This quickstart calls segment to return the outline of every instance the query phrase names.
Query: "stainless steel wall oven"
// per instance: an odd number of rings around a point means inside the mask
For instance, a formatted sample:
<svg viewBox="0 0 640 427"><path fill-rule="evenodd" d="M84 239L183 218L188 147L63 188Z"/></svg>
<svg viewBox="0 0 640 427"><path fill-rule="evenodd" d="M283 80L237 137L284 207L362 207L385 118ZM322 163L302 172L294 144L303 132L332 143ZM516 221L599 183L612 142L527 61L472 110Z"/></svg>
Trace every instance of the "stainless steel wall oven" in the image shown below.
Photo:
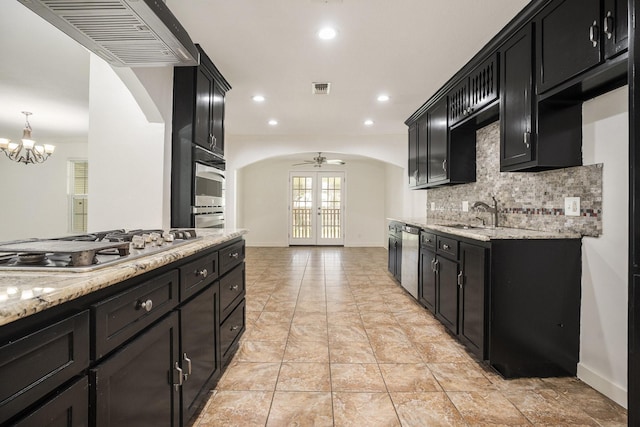
<svg viewBox="0 0 640 427"><path fill-rule="evenodd" d="M194 227L199 228L224 228L225 212L225 180L224 163L216 156L198 147L194 147L193 157L194 161L193 166L193 189L192 222Z"/></svg>

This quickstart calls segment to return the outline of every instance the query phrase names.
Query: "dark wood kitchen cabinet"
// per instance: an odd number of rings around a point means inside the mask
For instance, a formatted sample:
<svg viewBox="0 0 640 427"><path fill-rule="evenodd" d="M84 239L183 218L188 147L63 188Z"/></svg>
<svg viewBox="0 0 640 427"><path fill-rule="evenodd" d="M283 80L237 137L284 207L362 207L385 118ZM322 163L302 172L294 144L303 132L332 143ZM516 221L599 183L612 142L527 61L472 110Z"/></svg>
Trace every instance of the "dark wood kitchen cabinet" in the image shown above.
<svg viewBox="0 0 640 427"><path fill-rule="evenodd" d="M434 314L436 311L436 297L437 279L434 267L436 259L435 249L436 235L429 233L423 231L420 235L420 247L418 289L418 301L426 308Z"/></svg>
<svg viewBox="0 0 640 427"><path fill-rule="evenodd" d="M431 109L427 111L427 121L428 143L427 153L428 167L428 183L432 185L438 183L446 181L449 176L448 170L449 156L449 146L447 113L447 99L443 97L440 101L435 104Z"/></svg>
<svg viewBox="0 0 640 427"><path fill-rule="evenodd" d="M473 353L481 359L485 358L486 299L485 290L488 283L486 274L487 248L460 241L459 251L460 269L457 280L457 284L460 289L459 329L458 337Z"/></svg>
<svg viewBox="0 0 640 427"><path fill-rule="evenodd" d="M581 273L581 241L577 239L541 239L480 241L430 230L422 232L420 261L419 302L435 314L436 318L462 343L481 360L485 360L506 378L576 375L579 350L580 291Z"/></svg>
<svg viewBox="0 0 640 427"><path fill-rule="evenodd" d="M554 0L539 14L535 21L536 30L538 93L542 93L598 65L626 49L628 44L627 11L627 2L623 0L612 0L605 3L605 10L601 9L601 0Z"/></svg>
<svg viewBox="0 0 640 427"><path fill-rule="evenodd" d="M178 314L173 312L133 341L121 348L113 355L89 371L93 390L91 405L94 425L98 427L108 426L143 425L180 426L180 391L183 380L183 371L180 367L179 348L179 329Z"/></svg>
<svg viewBox="0 0 640 427"><path fill-rule="evenodd" d="M448 94L449 110L448 109L449 121L449 126L452 127L458 123L472 116L487 105L498 99L498 95L499 81L498 54L494 53L487 59L461 80Z"/></svg>
<svg viewBox="0 0 640 427"><path fill-rule="evenodd" d="M28 328L24 333L3 336L0 348L0 418L0 424L4 425L23 411L57 390L65 384L82 375L89 365L90 360L89 353L90 334L89 311L85 310L77 314L46 323L39 329ZM49 402L26 417L33 420L40 420L43 414L54 414L65 410L61 405L67 406L68 400L62 398ZM85 390L84 398L85 406L88 402L88 395Z"/></svg>
<svg viewBox="0 0 640 427"><path fill-rule="evenodd" d="M200 406L203 396L209 392L208 383L218 379L221 371L219 336L219 283L217 282L207 288L180 308L180 355L184 381L182 387L182 420L184 426L195 415Z"/></svg>
<svg viewBox="0 0 640 427"><path fill-rule="evenodd" d="M174 143L178 140L196 144L222 157L224 156L224 109L226 92L232 88L201 47L197 45L200 56L200 64L195 67L174 67L174 107L173 111Z"/></svg>
<svg viewBox="0 0 640 427"><path fill-rule="evenodd" d="M436 278L436 308L435 315L452 334L458 335L458 320L459 300L457 280L458 276L458 271L457 250L458 242L452 239L440 236L436 236L436 241L437 245L436 250L436 256L434 266L434 270Z"/></svg>
<svg viewBox="0 0 640 427"><path fill-rule="evenodd" d="M501 138L500 151L500 163L501 171L509 170L516 165L531 162L534 158L534 147L537 134L531 130L535 130L535 117L534 86L532 70L533 58L532 48L533 44L532 29L531 25L527 25L524 29L511 38L501 49L502 58L500 75L501 79L500 90L500 134Z"/></svg>
<svg viewBox="0 0 640 427"><path fill-rule="evenodd" d="M401 282L401 270L402 248L402 224L397 222L391 222L388 226L388 270L397 281Z"/></svg>
<svg viewBox="0 0 640 427"><path fill-rule="evenodd" d="M89 425L88 407L88 381L86 375L69 387L59 392L52 398L25 417L13 424L11 424L15 427L85 427Z"/></svg>
<svg viewBox="0 0 640 427"><path fill-rule="evenodd" d="M408 134L408 173L409 187L414 189L417 185L419 171L418 170L418 124L414 123L409 127Z"/></svg>
<svg viewBox="0 0 640 427"><path fill-rule="evenodd" d="M421 118L409 128L409 146L408 161L409 183L409 188L422 188L428 183L427 165L428 131L427 116Z"/></svg>
<svg viewBox="0 0 640 427"><path fill-rule="evenodd" d="M212 387L235 352L245 327L244 241L240 237L132 278L0 327L0 395L0 425L56 426L187 425L201 407ZM224 254L227 260L218 278L217 270L218 253ZM220 283L228 287L222 303ZM229 332L219 333L222 326L228 326ZM223 309L228 314L224 320L220 314ZM211 273L197 274L210 267Z"/></svg>

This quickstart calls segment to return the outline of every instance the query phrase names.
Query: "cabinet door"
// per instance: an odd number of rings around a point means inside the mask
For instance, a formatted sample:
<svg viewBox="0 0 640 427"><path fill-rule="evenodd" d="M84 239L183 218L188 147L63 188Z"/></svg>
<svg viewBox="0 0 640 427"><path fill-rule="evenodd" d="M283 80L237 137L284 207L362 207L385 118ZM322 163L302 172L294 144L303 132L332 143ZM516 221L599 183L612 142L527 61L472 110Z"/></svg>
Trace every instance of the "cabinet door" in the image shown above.
<svg viewBox="0 0 640 427"><path fill-rule="evenodd" d="M388 238L388 270L394 277L396 270L396 263L397 241L395 236L390 234Z"/></svg>
<svg viewBox="0 0 640 427"><path fill-rule="evenodd" d="M443 257L436 255L437 290L436 317L454 334L458 334L458 287L457 283L458 267L458 263Z"/></svg>
<svg viewBox="0 0 640 427"><path fill-rule="evenodd" d="M417 180L416 184L419 186L425 186L428 182L428 122L427 117L422 117L417 121L418 129L417 154Z"/></svg>
<svg viewBox="0 0 640 427"><path fill-rule="evenodd" d="M16 427L84 427L88 426L88 413L89 409L88 398L88 384L87 377L85 376L70 387L57 394L44 404L30 414L13 425Z"/></svg>
<svg viewBox="0 0 640 427"><path fill-rule="evenodd" d="M538 93L541 93L579 74L600 63L602 59L600 36L601 25L600 21L600 0L556 0L547 6L536 20L538 71Z"/></svg>
<svg viewBox="0 0 640 427"><path fill-rule="evenodd" d="M427 112L428 126L428 182L432 183L446 180L448 176L447 170L448 152L447 98L445 97L439 101Z"/></svg>
<svg viewBox="0 0 640 427"><path fill-rule="evenodd" d="M92 384L93 425L97 427L146 426L180 426L179 407L180 387L174 386L182 381L179 369L178 322L178 314L174 312L141 335L95 368L89 371Z"/></svg>
<svg viewBox="0 0 640 427"><path fill-rule="evenodd" d="M203 67L198 67L197 72L195 110L194 137L194 142L199 145L209 150L211 149L213 136L212 131L213 101L213 97L214 83L213 78Z"/></svg>
<svg viewBox="0 0 640 427"><path fill-rule="evenodd" d="M473 70L469 77L469 98L467 114L472 114L481 109L498 98L498 55L494 54Z"/></svg>
<svg viewBox="0 0 640 427"><path fill-rule="evenodd" d="M435 314L436 298L436 275L434 271L435 256L435 252L422 246L420 252L420 268L418 294L419 302L433 313Z"/></svg>
<svg viewBox="0 0 640 427"><path fill-rule="evenodd" d="M217 154L224 156L224 117L225 97L225 93L215 81L214 83L212 93L212 113L211 117L212 137L211 150Z"/></svg>
<svg viewBox="0 0 640 427"><path fill-rule="evenodd" d="M187 421L192 417L198 408L202 397L208 391L203 389L211 377L219 375L221 367L219 349L217 344L219 340L219 327L218 308L219 286L217 282L180 308L181 356L181 365L184 375L184 383L182 389L182 411L183 425L187 425Z"/></svg>
<svg viewBox="0 0 640 427"><path fill-rule="evenodd" d="M449 108L448 109L449 123L452 127L454 125L468 116L469 98L468 96L469 92L469 78L462 78L464 79L449 92L448 97Z"/></svg>
<svg viewBox="0 0 640 427"><path fill-rule="evenodd" d="M409 127L408 136L408 173L409 187L412 188L417 186L418 172L418 167L417 163L418 155L418 123L416 122Z"/></svg>
<svg viewBox="0 0 640 427"><path fill-rule="evenodd" d="M512 37L504 46L502 50L500 97L501 156L500 160L501 170L506 167L534 160L534 148L533 140L536 136L532 134L534 108L532 91L533 87L532 62L532 30L530 24Z"/></svg>
<svg viewBox="0 0 640 427"><path fill-rule="evenodd" d="M486 282L485 277L485 248L460 242L460 253L461 267L458 282L460 289L460 306L459 335L462 342L483 361L485 357L485 286Z"/></svg>
<svg viewBox="0 0 640 427"><path fill-rule="evenodd" d="M605 53L605 58L610 58L628 49L628 4L627 0L605 0L604 5L603 30Z"/></svg>

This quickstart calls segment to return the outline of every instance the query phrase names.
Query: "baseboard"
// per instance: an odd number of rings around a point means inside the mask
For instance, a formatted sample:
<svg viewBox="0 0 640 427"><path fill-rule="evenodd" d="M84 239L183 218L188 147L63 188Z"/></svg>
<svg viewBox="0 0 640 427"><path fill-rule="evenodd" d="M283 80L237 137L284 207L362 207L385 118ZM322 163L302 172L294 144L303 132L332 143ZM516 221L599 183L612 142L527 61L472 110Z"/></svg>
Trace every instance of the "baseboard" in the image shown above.
<svg viewBox="0 0 640 427"><path fill-rule="evenodd" d="M599 374L581 364L578 364L577 369L577 377L585 383L625 408L627 408L628 403L627 396L627 391Z"/></svg>
<svg viewBox="0 0 640 427"><path fill-rule="evenodd" d="M285 243L264 242L245 242L246 246L249 247L288 247L289 245Z"/></svg>

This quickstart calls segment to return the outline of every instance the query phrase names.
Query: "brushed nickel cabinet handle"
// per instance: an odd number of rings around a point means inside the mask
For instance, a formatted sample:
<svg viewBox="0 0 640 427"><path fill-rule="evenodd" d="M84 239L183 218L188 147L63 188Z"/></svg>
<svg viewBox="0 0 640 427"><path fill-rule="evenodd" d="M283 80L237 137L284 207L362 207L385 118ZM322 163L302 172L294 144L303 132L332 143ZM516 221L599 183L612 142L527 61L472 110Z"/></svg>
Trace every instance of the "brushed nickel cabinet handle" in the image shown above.
<svg viewBox="0 0 640 427"><path fill-rule="evenodd" d="M178 378L179 380L177 384L175 382L173 385L175 389L175 391L179 391L180 388L183 384L183 371L179 366L178 362L175 362L175 364L174 368L178 373Z"/></svg>
<svg viewBox="0 0 640 427"><path fill-rule="evenodd" d="M599 30L597 23L598 22L594 20L592 25L590 27L589 33L590 41L592 42L593 46L593 47L597 47L598 44Z"/></svg>
<svg viewBox="0 0 640 427"><path fill-rule="evenodd" d="M203 277L201 278L206 278L208 275L208 271L206 268L198 271L197 270L197 275Z"/></svg>
<svg viewBox="0 0 640 427"><path fill-rule="evenodd" d="M609 40L613 37L614 19L611 11L608 11L604 20L604 32Z"/></svg>
<svg viewBox="0 0 640 427"><path fill-rule="evenodd" d="M183 355L183 359L187 364L187 371L188 372L184 373L184 380L187 380L188 376L191 375L192 371L192 362L190 358L188 358L186 351Z"/></svg>

